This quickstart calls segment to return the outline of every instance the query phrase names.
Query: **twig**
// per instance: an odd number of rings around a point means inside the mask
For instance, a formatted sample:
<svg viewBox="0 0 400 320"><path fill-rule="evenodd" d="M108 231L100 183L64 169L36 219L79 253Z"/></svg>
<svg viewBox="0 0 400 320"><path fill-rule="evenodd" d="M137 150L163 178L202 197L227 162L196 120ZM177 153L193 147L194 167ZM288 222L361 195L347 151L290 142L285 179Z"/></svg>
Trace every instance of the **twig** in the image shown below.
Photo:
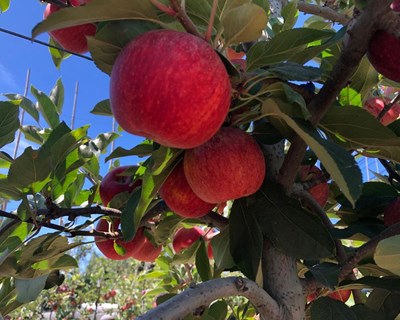
<svg viewBox="0 0 400 320"><path fill-rule="evenodd" d="M348 274L352 272L353 268L357 266L360 261L370 255L375 251L376 247L380 241L393 236L400 234L400 223L396 223L383 231L379 234L357 249L355 253L346 260L342 265L339 277L339 280L343 280Z"/></svg>
<svg viewBox="0 0 400 320"><path fill-rule="evenodd" d="M384 105L384 107L378 115L377 120L381 121L382 119L386 114L400 99L400 92L398 92L394 98L387 104Z"/></svg>
<svg viewBox="0 0 400 320"><path fill-rule="evenodd" d="M50 4L54 4L60 7L70 7L71 5L69 1L57 0L42 0L42 1Z"/></svg>
<svg viewBox="0 0 400 320"><path fill-rule="evenodd" d="M383 159L378 159L379 161L388 173L389 175L388 179L391 184L392 184L393 180L400 182L400 176L395 170L389 163L389 162Z"/></svg>
<svg viewBox="0 0 400 320"><path fill-rule="evenodd" d="M212 7L209 21L207 31L205 35L205 39L208 43L211 39L212 31L215 18L218 5L218 0L213 0L213 4Z"/></svg>
<svg viewBox="0 0 400 320"><path fill-rule="evenodd" d="M347 25L351 18L346 15L341 14L337 12L333 9L327 6L321 6L313 4L306 3L304 0L302 0L298 2L297 6L298 10L302 12L307 14L311 14L319 16L331 21L336 22L337 22L343 25Z"/></svg>
<svg viewBox="0 0 400 320"><path fill-rule="evenodd" d="M151 3L157 8L161 11L171 16L175 17L177 14L177 12L170 7L165 5L157 0L150 0Z"/></svg>
<svg viewBox="0 0 400 320"><path fill-rule="evenodd" d="M262 319L277 320L285 319L282 315L282 310L276 302L270 295L251 280L239 277L230 277L210 280L190 288L175 296L136 319L141 320L172 320L181 319L186 315L198 308L203 306L207 306L213 301L220 298L232 296L243 296L250 300L257 309L260 314Z"/></svg>
<svg viewBox="0 0 400 320"><path fill-rule="evenodd" d="M180 22L187 32L192 34L201 38L204 38L198 30L196 26L187 14L185 8L181 5L179 0L170 0L170 3L172 8L176 13L176 17Z"/></svg>

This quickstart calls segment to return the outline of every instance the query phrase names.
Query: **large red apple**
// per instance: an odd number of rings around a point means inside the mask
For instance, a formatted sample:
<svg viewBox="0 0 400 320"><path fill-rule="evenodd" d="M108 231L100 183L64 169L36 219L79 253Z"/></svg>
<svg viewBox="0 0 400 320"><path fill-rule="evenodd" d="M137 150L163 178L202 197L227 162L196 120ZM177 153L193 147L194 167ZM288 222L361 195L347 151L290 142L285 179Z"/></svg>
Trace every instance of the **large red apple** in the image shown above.
<svg viewBox="0 0 400 320"><path fill-rule="evenodd" d="M307 190L319 205L324 208L329 198L329 187L328 183L324 181L317 184L311 187ZM322 171L318 167L314 166L306 165L301 165L299 172L299 177L301 182L305 182L313 180L321 179L323 175Z"/></svg>
<svg viewBox="0 0 400 320"><path fill-rule="evenodd" d="M88 36L94 36L96 32L96 26L93 24L84 24L56 30L54 30L49 32L53 39L57 41L63 48L72 52L80 54L85 53L88 51L87 39L85 38ZM44 14L44 18L46 18L53 13L61 9L61 7L51 3L46 6ZM89 0L70 0L71 5L75 7L85 4Z"/></svg>
<svg viewBox="0 0 400 320"><path fill-rule="evenodd" d="M210 212L216 205L205 202L198 197L193 191L189 185L184 174L183 162L180 162L170 174L160 189L160 195L164 200L170 209L178 215L183 216L181 217L195 218L203 216Z"/></svg>
<svg viewBox="0 0 400 320"><path fill-rule="evenodd" d="M201 146L186 151L184 157L184 172L189 184L194 192L204 201L212 203L218 203L239 198L253 194L260 188L265 176L266 167L264 157L262 152L256 141L249 135L240 129L231 127L224 127L211 139Z"/></svg>
<svg viewBox="0 0 400 320"><path fill-rule="evenodd" d="M382 30L377 30L374 34L371 39L368 48L367 55L369 60L375 69L380 73L389 79L394 80L392 81L400 82L400 65L398 62L398 53L400 50L400 39L391 34L386 31ZM400 13L400 0L395 0L391 5L392 10Z"/></svg>
<svg viewBox="0 0 400 320"><path fill-rule="evenodd" d="M400 198L397 198L389 204L386 208L384 212L384 222L385 226L390 226L399 222L400 222Z"/></svg>
<svg viewBox="0 0 400 320"><path fill-rule="evenodd" d="M390 103L390 99L388 98L370 97L372 98L367 99L364 105L364 109L365 109L375 117L377 117L384 108L386 104ZM400 104L396 103L388 110L381 120L381 123L385 126L386 126L395 121L399 117L400 113Z"/></svg>
<svg viewBox="0 0 400 320"><path fill-rule="evenodd" d="M145 33L131 41L122 51L116 60L112 70L110 89L110 98L112 110L115 118L121 127L128 132L151 139L165 146L180 148L192 148L200 145L207 141L218 131L227 115L229 109L231 88L228 74L219 56L207 42L200 38L187 33L168 30L153 30Z"/></svg>
<svg viewBox="0 0 400 320"><path fill-rule="evenodd" d="M135 166L121 166L116 168L115 168L106 174L101 183L99 189L100 197L104 206L107 206L114 196L118 194L126 191L131 192L142 184L142 180L136 180L134 183L132 180L132 176L124 174L124 172L131 168L138 168Z"/></svg>
<svg viewBox="0 0 400 320"><path fill-rule="evenodd" d="M108 258L114 260L123 260L128 259L135 250L137 245L134 238L132 241L126 242L121 239L108 239L103 237L95 236L95 243L99 250ZM108 220L104 218L101 218L96 226L96 231L103 232L107 232L111 231L115 232L118 231L119 223L120 225L120 220L118 219L115 220L110 224ZM114 241L118 245L124 248L126 254L122 255L117 253L114 247Z"/></svg>

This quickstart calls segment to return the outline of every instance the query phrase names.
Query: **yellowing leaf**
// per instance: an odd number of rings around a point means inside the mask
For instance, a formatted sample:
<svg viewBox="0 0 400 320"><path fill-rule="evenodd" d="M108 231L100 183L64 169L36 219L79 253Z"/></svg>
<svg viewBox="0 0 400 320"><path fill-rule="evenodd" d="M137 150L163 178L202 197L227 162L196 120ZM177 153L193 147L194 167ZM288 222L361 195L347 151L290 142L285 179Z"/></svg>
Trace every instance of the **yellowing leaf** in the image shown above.
<svg viewBox="0 0 400 320"><path fill-rule="evenodd" d="M379 242L375 250L374 259L377 265L394 273L400 276L400 264L398 263L400 258L400 234L392 237L385 239Z"/></svg>

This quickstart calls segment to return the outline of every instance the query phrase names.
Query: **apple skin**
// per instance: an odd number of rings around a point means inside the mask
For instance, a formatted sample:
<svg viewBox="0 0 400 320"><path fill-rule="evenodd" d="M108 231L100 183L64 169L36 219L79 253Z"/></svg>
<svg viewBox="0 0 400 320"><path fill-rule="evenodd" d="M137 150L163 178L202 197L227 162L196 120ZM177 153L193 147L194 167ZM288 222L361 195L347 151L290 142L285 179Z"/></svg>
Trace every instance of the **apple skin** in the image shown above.
<svg viewBox="0 0 400 320"><path fill-rule="evenodd" d="M384 225L386 226L390 226L399 222L400 222L400 198L397 198L389 204L389 206L385 208L384 215Z"/></svg>
<svg viewBox="0 0 400 320"><path fill-rule="evenodd" d="M105 256L110 259L115 260L123 260L128 259L131 255L136 249L137 243L137 239L134 239L128 242L126 242L121 239L113 240L115 239L106 239L102 237L94 237L95 243L98 248L103 254ZM96 226L95 230L102 232L108 232L110 229L108 220L104 218L101 218ZM118 245L122 246L125 250L125 255L120 255L115 251L114 246L114 241L116 241ZM115 219L112 224L111 229L117 231L120 223L120 219Z"/></svg>
<svg viewBox="0 0 400 320"><path fill-rule="evenodd" d="M170 209L178 215L183 217L192 218L202 217L211 211L216 205L208 203L200 199L193 191L189 185L184 174L183 162L180 162L173 170L163 184L159 191L160 195L164 200Z"/></svg>
<svg viewBox="0 0 400 320"><path fill-rule="evenodd" d="M263 154L255 139L240 129L232 127L224 127L211 139L201 146L186 151L184 157L184 172L189 184L194 192L203 200L210 203L219 203L239 198L253 194L260 188L264 180L266 170L266 166Z"/></svg>
<svg viewBox="0 0 400 320"><path fill-rule="evenodd" d="M180 228L175 234L173 238L172 245L175 252L176 253L178 253L183 250L189 247L201 237L205 234L203 230L198 227L194 227L189 229L185 228Z"/></svg>
<svg viewBox="0 0 400 320"><path fill-rule="evenodd" d="M49 33L55 41L56 40L64 49L78 54L82 54L88 52L88 48L86 36L94 36L96 32L96 26L93 24L84 24L56 30L50 31ZM44 18L46 18L53 13L63 8L53 4L47 4L44 13ZM70 3L75 7L85 4L85 3L89 1L70 0Z"/></svg>
<svg viewBox="0 0 400 320"><path fill-rule="evenodd" d="M324 208L329 198L329 186L327 182L322 182L318 184L311 187L307 190L319 205ZM314 166L306 165L301 165L299 172L300 182L306 182L310 180L322 178L322 171L318 167Z"/></svg>
<svg viewBox="0 0 400 320"><path fill-rule="evenodd" d="M400 82L400 65L398 62L398 53L400 50L400 40L393 35L383 30L377 30L373 35L368 46L367 56L370 62L375 69L384 76L396 82ZM400 1L397 0L392 2L391 6L392 10L396 12L400 12Z"/></svg>
<svg viewBox="0 0 400 320"><path fill-rule="evenodd" d="M329 297L336 300L341 301L345 303L349 298L351 294L351 290L339 290L329 294L328 297ZM316 293L312 293L307 296L307 302L310 303L316 299L317 298L317 294Z"/></svg>
<svg viewBox="0 0 400 320"><path fill-rule="evenodd" d="M117 122L127 132L152 139L163 146L187 149L201 145L208 140L218 131L226 117L229 110L231 98L231 86L228 74L219 56L205 40L187 33L168 30L153 30L140 35L125 46L117 58L113 67L110 82L110 98L112 111Z"/></svg>
<svg viewBox="0 0 400 320"><path fill-rule="evenodd" d="M379 117L378 116L383 109L385 105L386 104L390 103L390 99L388 98L370 97L372 98L367 99L364 105L364 109L365 109L375 117ZM399 116L400 112L400 104L396 103L389 110L384 116L381 120L381 123L385 126L386 126L395 121L396 121Z"/></svg>
<svg viewBox="0 0 400 320"><path fill-rule="evenodd" d="M108 258L114 260L124 260L131 257L138 260L148 262L153 262L159 255L162 249L162 246L154 247L150 240L144 235L144 228L142 227L137 230L134 238L130 241L126 242L121 239L113 240L115 239L105 239L101 237L95 237L95 243L99 250ZM96 227L96 231L106 232L109 231L109 224L106 218L101 218ZM125 248L125 255L119 255L114 248L114 240L119 245ZM117 219L112 222L112 230L118 230L118 228L121 220Z"/></svg>
<svg viewBox="0 0 400 320"><path fill-rule="evenodd" d="M107 173L100 184L99 191L102 202L104 206L107 206L114 196L118 194L126 191L131 192L142 184L142 180L136 180L133 184L131 176L122 175L125 171L131 168L138 168L135 166L121 166L116 168L115 168Z"/></svg>

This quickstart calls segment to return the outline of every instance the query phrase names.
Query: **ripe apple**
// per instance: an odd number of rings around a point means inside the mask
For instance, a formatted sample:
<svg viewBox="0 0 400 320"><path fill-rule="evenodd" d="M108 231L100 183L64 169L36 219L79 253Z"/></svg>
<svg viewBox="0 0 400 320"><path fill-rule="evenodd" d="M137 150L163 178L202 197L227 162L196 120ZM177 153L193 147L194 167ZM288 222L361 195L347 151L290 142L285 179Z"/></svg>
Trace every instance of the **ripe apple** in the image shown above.
<svg viewBox="0 0 400 320"><path fill-rule="evenodd" d="M114 196L118 194L126 191L131 192L142 184L142 180L137 180L132 183L132 177L128 175L124 175L124 172L131 168L138 168L135 166L121 166L116 168L115 168L106 174L101 183L99 189L100 197L104 206L107 206Z"/></svg>
<svg viewBox="0 0 400 320"><path fill-rule="evenodd" d="M227 115L229 109L231 97L231 87L228 74L219 56L207 42L200 38L187 33L168 30L154 30L145 33L136 38L123 48L116 60L112 70L110 86L110 95L111 107L115 118L121 127L128 132L154 140L164 146L188 149L201 145L208 140L218 131Z"/></svg>
<svg viewBox="0 0 400 320"><path fill-rule="evenodd" d="M96 236L95 241L96 245L101 252L108 258L114 260L124 260L129 258L134 250L136 250L136 242L133 241L136 239L126 242L121 239L106 239L102 237ZM117 231L120 223L119 219L114 220L110 225L107 219L101 218L98 223L95 229L100 232ZM122 246L125 250L125 255L120 255L115 251L114 246L114 241L120 246Z"/></svg>
<svg viewBox="0 0 400 320"><path fill-rule="evenodd" d="M239 198L253 194L260 188L265 176L266 167L264 157L262 152L256 141L249 135L238 128L228 127L224 127L211 139L201 146L186 151L184 157L184 170L186 178L193 191L203 200L210 203L219 203Z"/></svg>
<svg viewBox="0 0 400 320"><path fill-rule="evenodd" d="M188 248L189 247L201 237L205 234L203 230L201 228L197 227L186 229L188 228L180 228L174 235L172 243L175 253L178 253L184 249Z"/></svg>
<svg viewBox="0 0 400 320"><path fill-rule="evenodd" d="M385 104L391 103L389 98L370 97L372 98L367 99L364 105L364 109L365 109L375 117L379 117L378 116L385 106ZM381 120L381 123L385 126L386 126L395 121L399 117L400 113L400 104L396 103L391 107Z"/></svg>
<svg viewBox="0 0 400 320"><path fill-rule="evenodd" d="M183 164L181 161L172 171L160 189L160 195L164 200L170 209L182 217L195 218L203 216L212 210L217 205L205 202L198 197L193 191L189 185L184 174Z"/></svg>
<svg viewBox="0 0 400 320"><path fill-rule="evenodd" d="M328 294L328 297L339 301L346 302L349 298L351 294L351 290L339 290L332 293ZM307 296L307 302L310 303L316 299L318 295L316 294L318 293L312 293Z"/></svg>
<svg viewBox="0 0 400 320"><path fill-rule="evenodd" d="M386 226L390 226L399 222L400 222L400 198L396 198L395 200L391 202L384 212L384 225Z"/></svg>
<svg viewBox="0 0 400 320"><path fill-rule="evenodd" d="M329 196L329 186L327 182L321 182L311 187L307 190L319 205L324 208L328 200ZM321 179L323 175L322 171L318 167L307 165L301 165L299 172L299 177L301 182L305 182L317 179Z"/></svg>
<svg viewBox="0 0 400 320"><path fill-rule="evenodd" d="M49 32L53 39L57 41L63 48L69 51L80 54L88 52L88 48L86 36L94 36L96 32L96 25L89 23L91 24L84 24L65 28L51 31ZM51 3L46 6L44 13L44 18L46 18L53 13L63 8ZM89 0L70 0L71 5L75 7L85 4Z"/></svg>
<svg viewBox="0 0 400 320"><path fill-rule="evenodd" d="M400 82L400 66L398 63L398 53L400 49L400 40L396 37L388 32L383 30L377 30L373 35L370 41L368 48L367 55L370 62L377 71L389 79L394 80L392 81ZM391 4L392 11L400 12L400 1L396 0Z"/></svg>
<svg viewBox="0 0 400 320"><path fill-rule="evenodd" d="M134 238L130 241L126 242L121 239L106 239L102 237L96 236L95 241L97 248L108 258L114 260L124 260L132 257L140 261L153 262L161 252L162 246L154 247L150 240L144 235L144 228L142 227L137 230ZM114 220L110 226L106 218L101 218L96 227L96 231L106 232L110 230L117 231L120 223L119 219ZM120 246L124 247L125 251L125 255L119 255L114 248L114 241Z"/></svg>

